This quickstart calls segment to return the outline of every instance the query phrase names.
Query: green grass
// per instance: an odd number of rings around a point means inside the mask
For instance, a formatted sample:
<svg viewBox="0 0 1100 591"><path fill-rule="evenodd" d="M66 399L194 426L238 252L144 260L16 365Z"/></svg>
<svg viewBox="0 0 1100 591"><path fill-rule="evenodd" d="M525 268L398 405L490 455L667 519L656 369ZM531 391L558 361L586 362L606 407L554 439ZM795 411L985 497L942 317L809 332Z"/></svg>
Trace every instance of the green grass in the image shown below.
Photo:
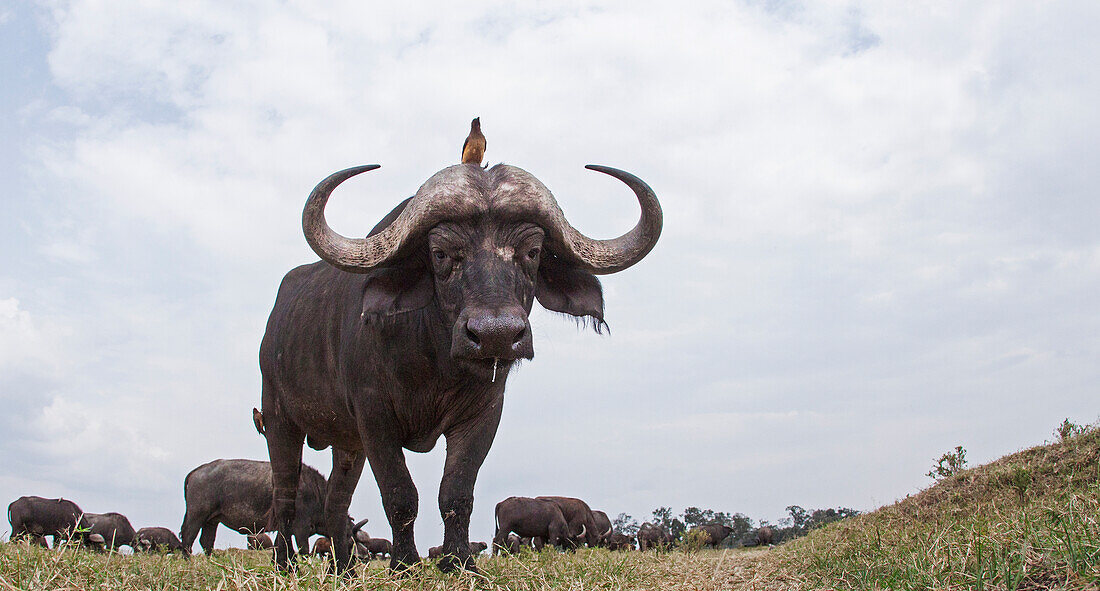
<svg viewBox="0 0 1100 591"><path fill-rule="evenodd" d="M790 588L876 589L1100 589L1100 431L1092 429L1055 444L1029 449L944 479L928 489L883 509L816 530L806 537L789 543L765 559L768 569L795 574Z"/></svg>

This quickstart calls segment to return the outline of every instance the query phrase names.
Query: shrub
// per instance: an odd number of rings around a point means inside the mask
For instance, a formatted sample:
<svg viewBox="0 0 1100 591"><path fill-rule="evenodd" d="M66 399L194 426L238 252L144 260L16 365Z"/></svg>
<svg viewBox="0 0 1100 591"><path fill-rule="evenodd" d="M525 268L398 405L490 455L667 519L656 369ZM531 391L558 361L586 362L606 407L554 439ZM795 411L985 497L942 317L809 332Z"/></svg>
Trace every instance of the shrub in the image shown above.
<svg viewBox="0 0 1100 591"><path fill-rule="evenodd" d="M697 529L692 529L684 532L681 536L679 546L683 551L690 552L697 552L706 544L709 538L707 533L703 530Z"/></svg>
<svg viewBox="0 0 1100 591"><path fill-rule="evenodd" d="M962 446L956 446L954 451L943 454L927 475L935 480L938 480L956 475L964 469L967 462L965 458L966 452Z"/></svg>
<svg viewBox="0 0 1100 591"><path fill-rule="evenodd" d="M1079 425L1072 422L1067 418L1056 428L1055 433L1059 442L1064 442L1069 439L1078 435L1085 433L1088 429L1088 425Z"/></svg>

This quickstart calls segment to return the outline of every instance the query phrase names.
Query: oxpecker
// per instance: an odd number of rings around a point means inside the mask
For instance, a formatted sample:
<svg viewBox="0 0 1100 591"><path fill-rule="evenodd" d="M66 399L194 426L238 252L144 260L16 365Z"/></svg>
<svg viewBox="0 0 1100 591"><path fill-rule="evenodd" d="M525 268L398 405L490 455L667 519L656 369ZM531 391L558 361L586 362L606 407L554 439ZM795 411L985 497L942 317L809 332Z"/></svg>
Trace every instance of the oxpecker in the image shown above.
<svg viewBox="0 0 1100 591"><path fill-rule="evenodd" d="M463 145L461 159L461 163L466 164L474 164L481 165L486 148L486 140L481 130L479 118L474 118L471 123L471 130Z"/></svg>

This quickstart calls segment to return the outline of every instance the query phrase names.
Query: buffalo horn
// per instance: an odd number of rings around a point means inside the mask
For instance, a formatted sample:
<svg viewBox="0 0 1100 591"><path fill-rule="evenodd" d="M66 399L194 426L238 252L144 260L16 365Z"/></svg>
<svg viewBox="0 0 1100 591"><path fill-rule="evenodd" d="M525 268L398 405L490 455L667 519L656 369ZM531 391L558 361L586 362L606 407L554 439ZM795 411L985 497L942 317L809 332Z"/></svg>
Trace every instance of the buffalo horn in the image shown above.
<svg viewBox="0 0 1100 591"><path fill-rule="evenodd" d="M644 181L630 173L610 167L598 165L587 165L585 168L615 177L633 190L641 207L641 216L634 228L618 238L603 240L592 239L580 233L569 223L557 207L549 208L559 227L566 256L593 274L610 274L626 269L643 259L656 244L663 226L663 212L654 192Z"/></svg>
<svg viewBox="0 0 1100 591"><path fill-rule="evenodd" d="M309 245L324 260L343 271L364 273L396 257L410 237L425 232L460 204L449 199L439 199L444 195L451 195L463 185L465 172L459 172L461 165L440 171L425 183L391 223L376 233L361 239L348 238L333 231L325 219L324 210L331 193L339 184L356 175L379 168L379 165L363 165L336 172L321 181L309 195L303 213L303 231ZM522 170L511 167L505 167L518 177L526 177L527 185L535 189L535 202L531 203L555 242L559 242L562 252L557 253L577 266L594 274L610 274L626 269L641 260L656 244L663 226L663 212L653 190L643 181L630 173L606 166L589 165L585 167L617 178L633 190L641 207L641 216L634 228L618 238L598 240L583 235L568 222L553 196L537 179Z"/></svg>
<svg viewBox="0 0 1100 591"><path fill-rule="evenodd" d="M359 531L369 520L365 518L355 524L352 530L352 536L355 537Z"/></svg>

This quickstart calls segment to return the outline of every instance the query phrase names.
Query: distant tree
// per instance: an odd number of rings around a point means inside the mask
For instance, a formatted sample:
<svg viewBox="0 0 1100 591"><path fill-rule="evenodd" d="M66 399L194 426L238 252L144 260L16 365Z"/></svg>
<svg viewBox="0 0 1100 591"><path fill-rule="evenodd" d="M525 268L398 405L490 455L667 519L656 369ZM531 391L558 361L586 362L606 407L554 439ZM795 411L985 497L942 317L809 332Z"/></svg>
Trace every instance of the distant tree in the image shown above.
<svg viewBox="0 0 1100 591"><path fill-rule="evenodd" d="M672 536L675 540L679 540L680 536L686 528L684 523L678 517L674 516L670 507L659 507L653 511L653 522L658 525L663 526Z"/></svg>
<svg viewBox="0 0 1100 591"><path fill-rule="evenodd" d="M807 525L811 515L803 508L797 505L787 506L786 509L790 516L793 528L798 531L803 533L808 529Z"/></svg>
<svg viewBox="0 0 1100 591"><path fill-rule="evenodd" d="M730 522L726 524L733 528L734 531L730 538L730 541L743 539L745 535L755 530L753 520L747 516L741 513L735 513L730 518Z"/></svg>
<svg viewBox="0 0 1100 591"><path fill-rule="evenodd" d="M840 508L834 509L830 508L828 509L822 509L814 510L810 515L808 527L810 529L820 527L839 520L858 515L859 511L848 508Z"/></svg>
<svg viewBox="0 0 1100 591"><path fill-rule="evenodd" d="M805 535L811 530L842 519L858 515L859 511L850 508L820 509L809 511L797 505L793 505L786 508L790 518L782 520L791 524L784 527L773 526L776 530L780 540L786 540Z"/></svg>
<svg viewBox="0 0 1100 591"><path fill-rule="evenodd" d="M625 513L620 513L612 522L615 531L628 536L634 536L637 532L639 528L638 522L631 516Z"/></svg>

